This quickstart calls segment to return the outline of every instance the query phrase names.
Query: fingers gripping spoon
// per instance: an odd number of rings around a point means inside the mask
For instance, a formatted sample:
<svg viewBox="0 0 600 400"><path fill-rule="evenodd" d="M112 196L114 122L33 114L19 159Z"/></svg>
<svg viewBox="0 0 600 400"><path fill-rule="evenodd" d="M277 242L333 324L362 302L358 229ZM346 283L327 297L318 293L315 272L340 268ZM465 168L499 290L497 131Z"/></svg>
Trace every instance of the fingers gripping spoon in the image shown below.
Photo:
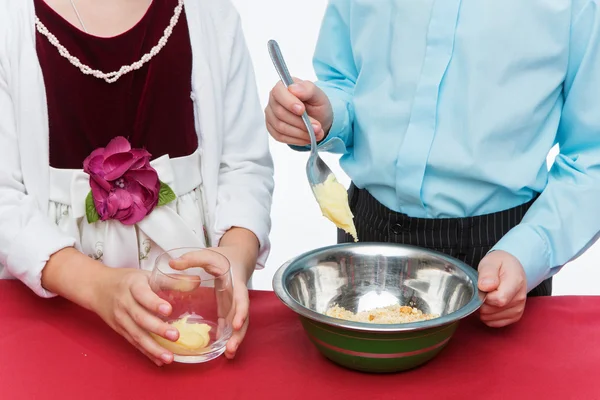
<svg viewBox="0 0 600 400"><path fill-rule="evenodd" d="M328 166L320 157L318 153L316 138L315 133L306 110L301 117L309 134L311 147L309 157L306 166L306 173L312 191L325 217L329 219L337 226L353 236L355 241L358 241L355 227L353 221L353 217L348 204L348 198L346 190L337 180L335 176ZM271 39L268 43L268 48L271 59L278 74L283 84L287 88L294 83L277 42Z"/></svg>

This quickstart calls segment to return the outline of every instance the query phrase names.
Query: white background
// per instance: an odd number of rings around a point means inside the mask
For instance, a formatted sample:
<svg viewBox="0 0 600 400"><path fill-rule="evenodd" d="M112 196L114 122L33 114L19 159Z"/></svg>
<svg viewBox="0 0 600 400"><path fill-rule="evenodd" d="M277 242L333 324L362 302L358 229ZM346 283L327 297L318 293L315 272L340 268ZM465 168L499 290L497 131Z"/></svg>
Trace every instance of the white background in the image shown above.
<svg viewBox="0 0 600 400"><path fill-rule="evenodd" d="M269 39L278 40L292 75L307 80L315 80L311 61L323 13L327 4L327 0L304 0L296 2L281 0L233 0L241 15L247 42L254 64L260 97L264 107L267 101L270 89L279 79L269 59L266 44ZM322 216L307 183L305 173L306 154L293 151L286 146L271 140L271 149L275 164L275 190L272 214L273 226L271 235L272 251L266 269L254 273L253 284L254 289L271 289L271 279L277 268L287 260L305 251L336 243L336 231L334 226ZM564 267L554 280L554 294L600 294L600 244L597 244L576 260ZM323 158L331 168L341 183L347 186L350 181L340 168L335 155L323 154Z"/></svg>

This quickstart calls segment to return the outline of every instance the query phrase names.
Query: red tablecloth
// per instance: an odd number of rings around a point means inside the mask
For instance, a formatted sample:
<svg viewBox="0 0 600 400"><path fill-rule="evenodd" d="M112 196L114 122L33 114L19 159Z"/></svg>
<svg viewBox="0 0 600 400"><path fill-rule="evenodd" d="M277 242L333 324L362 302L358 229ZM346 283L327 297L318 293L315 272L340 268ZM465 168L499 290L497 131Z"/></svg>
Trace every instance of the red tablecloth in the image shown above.
<svg viewBox="0 0 600 400"><path fill-rule="evenodd" d="M270 292L251 292L251 321L249 333L235 360L230 362L223 357L207 364L191 365L173 364L159 369L109 328L96 316L61 299L44 300L38 298L17 281L0 281L0 400L84 399L109 399L362 399L574 399L581 400L600 399L600 297L555 297L530 300L523 320L515 326L500 330L485 328L475 317L465 320L448 346L438 357L421 368L394 375L373 375L346 370L324 359L307 339L295 314L290 311Z"/></svg>

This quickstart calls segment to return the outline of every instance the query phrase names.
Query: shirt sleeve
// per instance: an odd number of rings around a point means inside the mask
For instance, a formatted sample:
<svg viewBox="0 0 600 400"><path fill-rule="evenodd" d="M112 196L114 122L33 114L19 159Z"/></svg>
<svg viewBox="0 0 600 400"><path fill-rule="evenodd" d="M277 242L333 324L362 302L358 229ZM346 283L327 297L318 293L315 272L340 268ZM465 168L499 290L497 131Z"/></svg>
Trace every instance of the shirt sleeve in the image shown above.
<svg viewBox="0 0 600 400"><path fill-rule="evenodd" d="M231 227L238 227L247 229L255 234L261 244L257 263L257 269L264 269L270 250L270 239L271 219L270 215L274 185L274 174L272 157L269 151L268 136L264 123L264 116L260 105L254 72L238 14L232 6L227 8L230 20L235 28L231 48L227 56L229 69L224 108L224 130L223 145L219 175L215 226L217 243Z"/></svg>
<svg viewBox="0 0 600 400"><path fill-rule="evenodd" d="M39 207L36 199L27 194L23 179L20 163L17 130L17 123L14 110L15 106L12 102L3 62L3 50L0 46L0 265L7 269L10 274L20 280L30 288L38 295L44 297L54 297L53 293L47 291L42 287L41 280L42 271L51 255L64 248L74 246L76 240L65 234L55 225Z"/></svg>
<svg viewBox="0 0 600 400"><path fill-rule="evenodd" d="M323 19L313 59L313 65L318 79L316 83L327 95L332 105L333 111L333 123L327 137L319 145L319 149L341 154L347 153L349 148L353 146L353 124L354 118L353 99L354 89L358 73L354 61L350 37L349 21L350 17L351 2L343 0L330 0ZM307 150L311 146L290 146L297 150Z"/></svg>
<svg viewBox="0 0 600 400"><path fill-rule="evenodd" d="M560 151L549 173L547 186L525 215L523 221L501 239L492 250L503 250L515 256L523 265L527 278L527 286L529 291L554 274L565 264L580 254L594 242L600 228L600 109L600 11L598 1L588 1L586 5L573 15L568 69L563 85L564 102L557 137Z"/></svg>

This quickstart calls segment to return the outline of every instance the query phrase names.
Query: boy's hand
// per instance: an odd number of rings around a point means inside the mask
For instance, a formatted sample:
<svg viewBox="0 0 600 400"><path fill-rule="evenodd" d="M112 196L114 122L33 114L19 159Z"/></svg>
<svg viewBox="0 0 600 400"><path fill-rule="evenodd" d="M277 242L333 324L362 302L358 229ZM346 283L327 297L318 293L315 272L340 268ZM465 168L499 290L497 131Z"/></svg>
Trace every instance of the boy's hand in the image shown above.
<svg viewBox="0 0 600 400"><path fill-rule="evenodd" d="M280 82L271 90L268 104L265 111L267 129L275 140L291 145L303 146L310 144L309 135L301 117L305 110L310 117L317 141L323 140L329 131L333 122L333 111L327 95L312 82L293 79L296 83L287 88Z"/></svg>
<svg viewBox="0 0 600 400"><path fill-rule="evenodd" d="M524 311L527 293L527 285L525 272L519 261L512 255L504 251L493 251L480 262L478 270L479 274L478 285L480 290L488 293L485 301L480 310L480 319L487 325L491 327L502 327L517 322L521 317Z"/></svg>

